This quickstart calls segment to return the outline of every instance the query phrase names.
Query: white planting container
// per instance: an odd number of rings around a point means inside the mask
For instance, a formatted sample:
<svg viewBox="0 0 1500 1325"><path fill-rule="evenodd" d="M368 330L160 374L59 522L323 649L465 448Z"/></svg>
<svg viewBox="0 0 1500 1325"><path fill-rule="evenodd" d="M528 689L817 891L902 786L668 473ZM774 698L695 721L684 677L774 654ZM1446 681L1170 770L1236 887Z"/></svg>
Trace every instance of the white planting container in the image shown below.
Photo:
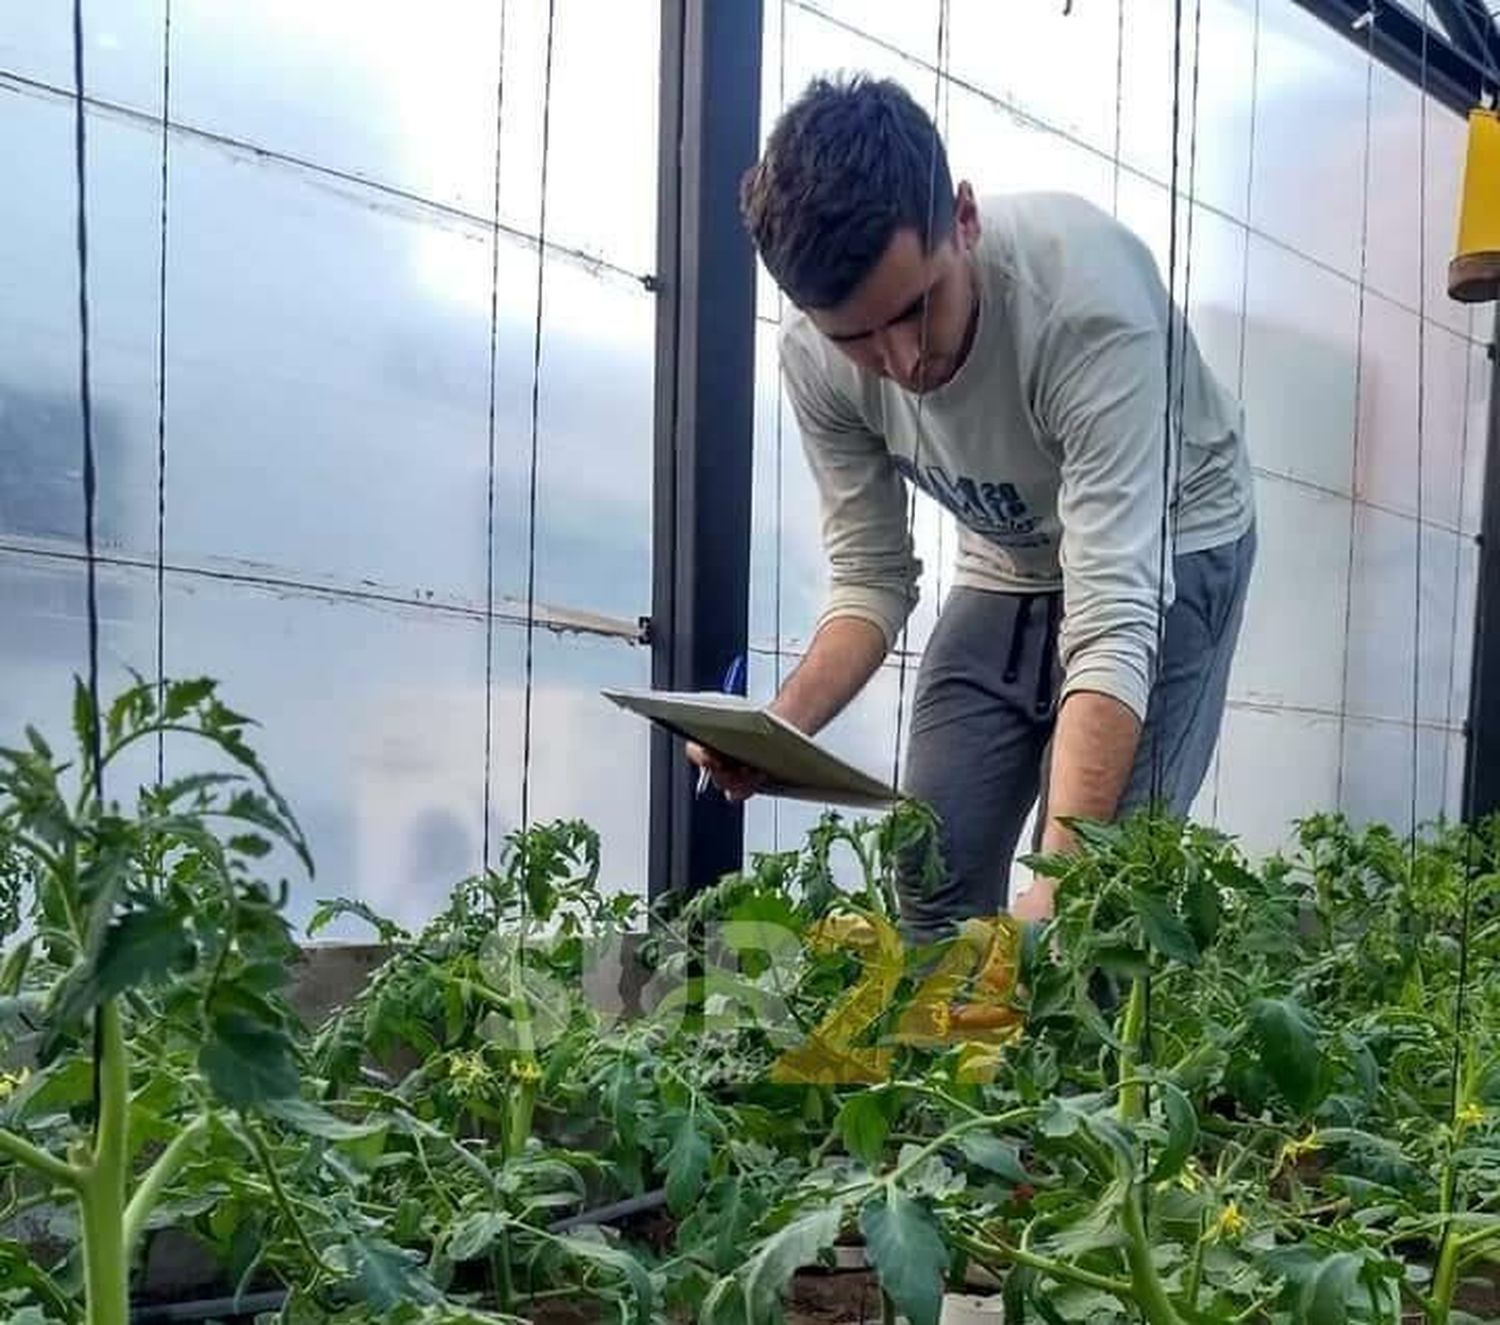
<svg viewBox="0 0 1500 1325"><path fill-rule="evenodd" d="M997 1295L989 1296L949 1293L944 1295L938 1325L1001 1325L1004 1319L1002 1298Z"/></svg>

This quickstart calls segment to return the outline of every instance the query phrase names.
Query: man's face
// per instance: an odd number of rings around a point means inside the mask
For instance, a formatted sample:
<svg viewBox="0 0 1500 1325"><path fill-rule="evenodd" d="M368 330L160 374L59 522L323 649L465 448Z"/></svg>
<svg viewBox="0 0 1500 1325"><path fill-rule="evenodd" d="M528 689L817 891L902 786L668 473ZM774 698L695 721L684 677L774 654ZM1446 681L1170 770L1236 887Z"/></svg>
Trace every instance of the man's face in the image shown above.
<svg viewBox="0 0 1500 1325"><path fill-rule="evenodd" d="M918 231L909 228L896 232L876 266L847 300L833 309L807 310L810 321L856 365L893 381L910 392L921 393L935 389L951 379L963 362L974 310L975 283L969 256L980 234L977 206L968 182L960 184L955 203L955 220L953 234L926 254Z"/></svg>

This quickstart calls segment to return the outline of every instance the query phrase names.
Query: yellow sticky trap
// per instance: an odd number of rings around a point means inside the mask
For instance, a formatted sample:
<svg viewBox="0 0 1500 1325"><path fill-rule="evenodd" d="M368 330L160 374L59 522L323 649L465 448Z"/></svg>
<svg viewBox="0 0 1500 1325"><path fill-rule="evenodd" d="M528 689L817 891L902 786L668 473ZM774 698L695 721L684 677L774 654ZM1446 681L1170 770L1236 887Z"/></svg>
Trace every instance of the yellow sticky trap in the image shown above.
<svg viewBox="0 0 1500 1325"><path fill-rule="evenodd" d="M1500 111L1477 109L1470 112L1468 146L1460 215L1457 252L1449 267L1449 293L1454 299L1469 303L1492 301L1500 297Z"/></svg>

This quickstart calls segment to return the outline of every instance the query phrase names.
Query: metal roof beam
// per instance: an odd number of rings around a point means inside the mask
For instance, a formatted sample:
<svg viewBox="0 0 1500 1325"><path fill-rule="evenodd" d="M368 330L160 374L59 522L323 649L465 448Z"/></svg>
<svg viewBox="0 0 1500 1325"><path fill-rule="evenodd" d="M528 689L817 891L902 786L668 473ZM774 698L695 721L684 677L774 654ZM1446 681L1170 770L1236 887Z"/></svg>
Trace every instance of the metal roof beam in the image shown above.
<svg viewBox="0 0 1500 1325"><path fill-rule="evenodd" d="M1500 91L1500 75L1477 60L1400 5L1373 0L1297 0L1298 4L1363 48L1369 43L1376 58L1413 83L1425 87L1432 97L1462 115ZM1374 34L1365 29L1374 14Z"/></svg>

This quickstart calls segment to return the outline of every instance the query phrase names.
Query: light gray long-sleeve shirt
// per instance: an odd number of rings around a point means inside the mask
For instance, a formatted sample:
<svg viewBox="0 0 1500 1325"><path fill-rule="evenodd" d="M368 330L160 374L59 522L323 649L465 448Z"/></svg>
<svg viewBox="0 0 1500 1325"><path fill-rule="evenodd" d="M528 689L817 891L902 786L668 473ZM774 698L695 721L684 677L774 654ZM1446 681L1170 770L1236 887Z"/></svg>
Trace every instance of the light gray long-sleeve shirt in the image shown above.
<svg viewBox="0 0 1500 1325"><path fill-rule="evenodd" d="M1172 446L1166 443L1168 296L1150 251L1126 227L1079 197L1029 193L984 199L975 261L979 282L979 321L968 357L950 382L920 397L854 365L799 312L789 313L780 338L784 376L820 496L831 587L822 619L857 616L879 626L890 648L915 602L920 571L908 526L905 481L914 481L953 513L960 527L956 583L980 589L1029 593L1064 591L1059 647L1066 675L1061 695L1084 689L1114 696L1144 719L1152 679L1159 612L1172 602L1171 556L1162 582L1163 494L1176 496L1168 536L1175 555L1234 542L1253 524L1252 486L1240 405L1214 378L1175 308ZM1180 456L1180 469L1164 479L1163 466Z"/></svg>

